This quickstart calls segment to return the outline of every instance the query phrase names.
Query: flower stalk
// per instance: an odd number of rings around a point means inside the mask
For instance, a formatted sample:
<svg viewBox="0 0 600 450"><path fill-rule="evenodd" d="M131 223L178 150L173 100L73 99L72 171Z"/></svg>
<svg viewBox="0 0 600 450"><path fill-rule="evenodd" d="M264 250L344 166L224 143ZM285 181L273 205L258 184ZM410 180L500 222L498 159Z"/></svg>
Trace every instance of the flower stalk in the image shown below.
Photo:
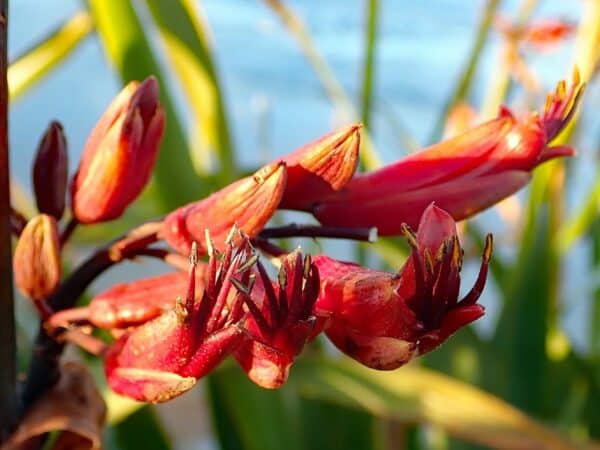
<svg viewBox="0 0 600 450"><path fill-rule="evenodd" d="M16 351L14 305L12 278L11 225L8 132L8 96L7 73L8 64L7 53L8 0L0 0L0 346L2 350L0 354L0 443L6 439L8 434L15 424L18 407L16 392Z"/></svg>

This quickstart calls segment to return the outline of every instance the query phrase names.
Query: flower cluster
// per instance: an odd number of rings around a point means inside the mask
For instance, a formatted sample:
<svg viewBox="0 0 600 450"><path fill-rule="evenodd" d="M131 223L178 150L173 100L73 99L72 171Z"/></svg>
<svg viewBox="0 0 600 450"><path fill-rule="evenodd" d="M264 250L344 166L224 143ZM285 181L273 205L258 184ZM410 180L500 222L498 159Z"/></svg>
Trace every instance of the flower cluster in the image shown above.
<svg viewBox="0 0 600 450"><path fill-rule="evenodd" d="M277 388L286 381L295 358L321 333L328 337L338 349L371 369L392 370L438 347L456 331L484 315L484 308L477 302L485 284L492 251L492 236L486 239L479 275L470 291L459 300L463 254L455 222L474 215L527 185L533 169L549 159L574 154L570 147L550 145L573 116L582 87L576 74L570 84L560 83L541 114L533 113L518 119L504 107L495 119L373 172L355 175L360 147L361 125L350 125L306 145L205 198L176 209L157 222L146 223L102 249L62 281L61 250L76 226L117 219L138 196L151 178L166 120L154 78L128 85L110 105L90 135L78 169L71 182L71 222L59 231L67 190L66 142L60 125L53 123L42 140L34 168L34 184L39 214L27 221L15 210L12 224L18 239L14 260L16 286L36 303L51 339L72 341L104 357L106 379L113 391L140 401L162 402L184 393L229 356L233 356L252 381L265 388ZM413 251L396 274L336 260L324 254L311 256L277 247L271 238L300 236L368 239L374 227L383 235L404 235ZM177 268L175 272L116 285L92 299L88 306L73 308L76 298L101 271L123 260L141 256L157 257ZM311 213L322 225L267 228L268 222L279 209L292 209ZM113 338L110 342L100 341L89 332L95 328L106 329ZM263 262L265 254L279 270L273 280Z"/></svg>

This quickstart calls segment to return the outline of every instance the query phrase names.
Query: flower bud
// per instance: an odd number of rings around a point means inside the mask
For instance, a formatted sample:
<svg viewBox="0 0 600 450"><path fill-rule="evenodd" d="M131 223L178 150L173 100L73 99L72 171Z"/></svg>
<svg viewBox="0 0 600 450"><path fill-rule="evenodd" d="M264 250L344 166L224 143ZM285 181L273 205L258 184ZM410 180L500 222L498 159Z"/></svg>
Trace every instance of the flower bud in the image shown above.
<svg viewBox="0 0 600 450"><path fill-rule="evenodd" d="M288 168L288 182L279 208L309 210L311 205L325 195L339 190L344 187L353 176L357 166L360 143L360 124L355 124L326 135L298 149L283 159Z"/></svg>
<svg viewBox="0 0 600 450"><path fill-rule="evenodd" d="M41 214L29 220L20 236L16 246L13 261L13 266L16 285L22 293L35 300L43 299L53 292L60 282L61 274L60 247L56 220L51 215Z"/></svg>
<svg viewBox="0 0 600 450"><path fill-rule="evenodd" d="M67 143L60 122L52 121L39 144L33 167L33 185L38 212L54 216L58 221L62 216L64 211L68 172L68 164Z"/></svg>
<svg viewBox="0 0 600 450"><path fill-rule="evenodd" d="M263 167L253 175L242 179L232 184L202 200L184 206L174 211L166 217L160 236L181 253L189 253L193 241L203 242L206 230L208 230L216 248L221 250L231 229L234 224L249 237L253 237L262 230L275 211L278 206L286 185L287 174L286 165L279 161ZM207 246L198 244L198 252L205 255L208 251Z"/></svg>
<svg viewBox="0 0 600 450"><path fill-rule="evenodd" d="M142 83L130 82L110 105L88 138L79 167L72 184L72 207L75 218L83 223L96 223L118 218L131 203L135 200L149 180L156 160L165 124L165 115L158 98L158 83L154 77L149 77Z"/></svg>

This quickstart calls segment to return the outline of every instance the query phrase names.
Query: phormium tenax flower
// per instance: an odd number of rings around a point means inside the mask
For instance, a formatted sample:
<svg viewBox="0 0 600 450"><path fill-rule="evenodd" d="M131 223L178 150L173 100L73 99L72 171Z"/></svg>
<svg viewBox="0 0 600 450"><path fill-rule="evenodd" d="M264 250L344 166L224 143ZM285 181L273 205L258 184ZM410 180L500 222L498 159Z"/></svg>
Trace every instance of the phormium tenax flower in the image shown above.
<svg viewBox="0 0 600 450"><path fill-rule="evenodd" d="M319 290L319 277L317 269L309 256L304 256L298 250L281 257L281 265L277 283L272 283L259 260L256 269L258 277L252 277L249 284L245 285L236 279L232 280L244 299L249 312L243 326L250 338L244 340L234 352L234 356L252 381L264 388L278 388L287 380L290 368L295 358L309 341L323 330L326 318L314 316L313 309Z"/></svg>
<svg viewBox="0 0 600 450"><path fill-rule="evenodd" d="M574 113L583 88L576 70L568 87L564 81L559 83L555 92L549 96L543 115L533 113L522 119L516 119L508 109L502 108L497 118L473 128L460 135L420 151L375 171L356 176L340 191L327 196L313 206L312 212L323 225L355 227L377 227L380 235L400 235L402 223L415 227L423 211L433 200L457 220L461 220L485 209L517 191L529 182L532 170L539 165L554 158L573 155L573 148L549 145L569 122Z"/></svg>
<svg viewBox="0 0 600 450"><path fill-rule="evenodd" d="M288 167L288 174L287 185L279 207L281 208L309 210L311 205L325 195L339 190L345 186L353 176L357 166L360 143L361 124L353 124L324 136L294 151L282 159Z"/></svg>
<svg viewBox="0 0 600 450"><path fill-rule="evenodd" d="M81 223L96 223L118 218L137 197L147 183L154 167L165 125L165 114L159 102L158 83L154 77L149 77L142 83L130 82L113 101L105 112L88 138L79 167L71 186L73 216Z"/></svg>
<svg viewBox="0 0 600 450"><path fill-rule="evenodd" d="M200 242L203 238L206 230L208 230L216 248L222 250L225 238L229 233L232 226L237 225L248 237L254 237L264 227L276 210L285 189L287 177L287 170L284 162L276 162L263 167L252 175L237 181L204 199L184 206L170 213L165 219L160 235L164 239L174 248L182 253L188 253L191 248L192 242ZM208 250L207 246L199 244L198 250L200 254L206 254Z"/></svg>
<svg viewBox="0 0 600 450"><path fill-rule="evenodd" d="M233 232L227 240L224 253L220 259L211 244L207 243L210 253L204 292L198 301L195 291L195 268L197 263L195 249L192 249L191 265L187 293L184 298L178 298L175 307L154 319L122 335L108 350L105 357L105 372L109 386L118 393L140 401L155 402L166 401L187 391L202 377L211 371L236 348L245 337L245 333L239 323L244 313L242 300L229 281L234 273L243 283L247 283L252 265L256 260L247 237L241 237L239 246L235 246Z"/></svg>
<svg viewBox="0 0 600 450"><path fill-rule="evenodd" d="M321 276L321 291L314 309L317 314L330 315L330 323L325 333L339 349L368 367L383 370L390 370L399 367L419 355L429 352L446 340L451 334L485 314L484 308L476 303L485 284L492 247L491 234L487 237L479 276L470 292L459 302L460 274L462 263L462 250L458 239L454 220L445 212L431 204L424 213L415 236L406 225L404 229L412 249L410 257L397 274L374 270L351 263L340 262L326 256L315 257L315 262Z"/></svg>

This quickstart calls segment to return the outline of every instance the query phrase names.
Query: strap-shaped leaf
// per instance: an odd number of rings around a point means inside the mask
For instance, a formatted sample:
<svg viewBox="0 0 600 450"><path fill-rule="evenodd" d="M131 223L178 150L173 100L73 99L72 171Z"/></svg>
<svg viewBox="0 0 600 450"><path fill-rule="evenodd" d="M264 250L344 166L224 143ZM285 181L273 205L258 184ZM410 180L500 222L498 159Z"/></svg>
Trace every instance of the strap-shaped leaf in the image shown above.
<svg viewBox="0 0 600 450"><path fill-rule="evenodd" d="M304 394L367 410L377 416L412 423L429 423L442 428L452 435L468 441L497 449L555 449L572 450L586 448L571 443L538 423L502 400L476 388L433 371L411 365L396 371L381 372L368 369L348 360L299 360L295 365L291 380Z"/></svg>
<svg viewBox="0 0 600 450"><path fill-rule="evenodd" d="M221 181L230 182L236 177L236 171L234 157L228 122L219 79L213 58L205 22L201 20L198 3L187 0L176 2L168 0L148 0L148 6L157 25L159 34L163 41L168 59L172 64L172 68L180 82L194 115L191 128L192 157L197 171L201 174L210 174L216 165L223 176Z"/></svg>
<svg viewBox="0 0 600 450"><path fill-rule="evenodd" d="M87 12L81 12L76 14L15 60L10 66L7 73L11 100L15 100L49 72L56 67L74 50L93 29L92 19Z"/></svg>
<svg viewBox="0 0 600 450"><path fill-rule="evenodd" d="M150 46L144 29L130 0L89 0L90 10L107 54L123 82L142 79L154 74L159 81L161 89L161 100L167 115L167 122L163 142L154 173L154 192L164 212L198 197L198 179L193 169L184 132L168 88L162 68L158 64L158 59Z"/></svg>

